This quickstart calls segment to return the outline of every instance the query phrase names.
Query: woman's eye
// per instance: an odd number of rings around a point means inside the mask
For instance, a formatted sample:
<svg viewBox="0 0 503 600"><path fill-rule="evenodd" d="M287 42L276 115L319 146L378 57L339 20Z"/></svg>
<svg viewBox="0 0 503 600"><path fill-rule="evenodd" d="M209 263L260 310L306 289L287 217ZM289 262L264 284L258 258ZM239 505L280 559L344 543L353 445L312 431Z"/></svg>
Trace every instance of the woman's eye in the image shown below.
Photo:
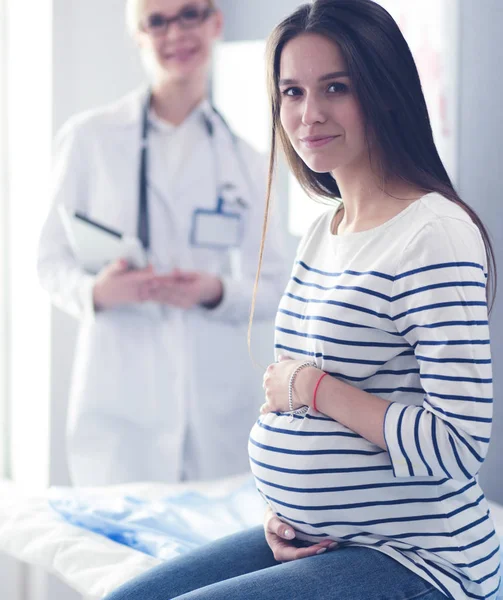
<svg viewBox="0 0 503 600"><path fill-rule="evenodd" d="M162 15L154 13L155 14L150 15L147 20L148 26L152 28L159 28L164 26L166 22L166 18Z"/></svg>
<svg viewBox="0 0 503 600"><path fill-rule="evenodd" d="M348 91L348 86L345 84L340 82L336 82L331 84L330 84L327 91L331 93L344 93Z"/></svg>
<svg viewBox="0 0 503 600"><path fill-rule="evenodd" d="M287 96L296 96L300 95L301 91L297 88L295 88L291 87L293 88L288 88L282 91L282 95Z"/></svg>
<svg viewBox="0 0 503 600"><path fill-rule="evenodd" d="M188 7L184 9L183 9L180 14L180 18L186 21L199 21L201 16L201 11L196 7Z"/></svg>

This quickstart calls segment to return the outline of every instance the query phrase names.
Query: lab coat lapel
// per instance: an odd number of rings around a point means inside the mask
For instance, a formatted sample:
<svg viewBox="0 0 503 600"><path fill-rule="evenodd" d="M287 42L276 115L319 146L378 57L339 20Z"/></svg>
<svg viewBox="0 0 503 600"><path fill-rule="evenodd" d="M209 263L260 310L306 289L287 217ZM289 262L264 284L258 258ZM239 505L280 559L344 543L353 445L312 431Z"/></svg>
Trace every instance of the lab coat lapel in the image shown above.
<svg viewBox="0 0 503 600"><path fill-rule="evenodd" d="M212 110L212 120L214 128L214 144L218 151L217 158L219 164L218 175L218 190L224 190L228 185L232 186L231 190L224 194L225 198L233 201L240 197L247 206L251 201L249 185L245 178L244 168L247 168L241 161L242 156L236 146L240 141L235 141L232 134L219 116ZM243 207L234 203L229 210L243 214Z"/></svg>
<svg viewBox="0 0 503 600"><path fill-rule="evenodd" d="M142 118L143 108L149 93L147 88L143 87L130 94L117 108L114 121L117 125L117 139L110 146L110 150L115 149L117 153L117 169L115 185L119 187L121 197L116 198L112 205L116 211L115 220L121 224L122 231L130 235L137 235L139 204L139 183L141 150Z"/></svg>

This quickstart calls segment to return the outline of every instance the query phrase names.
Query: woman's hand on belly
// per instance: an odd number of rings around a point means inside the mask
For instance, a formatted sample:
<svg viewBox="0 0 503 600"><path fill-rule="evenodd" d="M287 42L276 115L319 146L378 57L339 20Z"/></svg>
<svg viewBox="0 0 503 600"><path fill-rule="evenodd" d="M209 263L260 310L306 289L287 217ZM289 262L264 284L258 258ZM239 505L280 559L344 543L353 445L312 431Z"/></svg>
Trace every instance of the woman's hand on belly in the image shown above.
<svg viewBox="0 0 503 600"><path fill-rule="evenodd" d="M269 365L264 375L263 382L263 388L265 392L266 403L263 404L260 411L262 415L269 412L286 412L290 410L288 400L288 396L289 382L292 375L299 366L306 362L302 360L294 360L284 356L279 356L279 362ZM304 369L298 373L293 389L293 408L297 409L303 406L309 406L311 402L311 388L315 388L313 383L324 372L313 366Z"/></svg>
<svg viewBox="0 0 503 600"><path fill-rule="evenodd" d="M267 507L264 522L264 527L266 540L277 562L286 562L296 560L323 553L328 549L332 549L336 547L337 543L330 540L325 540L319 543L306 547L297 547L295 540L295 532L292 527L283 522L275 515L270 507Z"/></svg>

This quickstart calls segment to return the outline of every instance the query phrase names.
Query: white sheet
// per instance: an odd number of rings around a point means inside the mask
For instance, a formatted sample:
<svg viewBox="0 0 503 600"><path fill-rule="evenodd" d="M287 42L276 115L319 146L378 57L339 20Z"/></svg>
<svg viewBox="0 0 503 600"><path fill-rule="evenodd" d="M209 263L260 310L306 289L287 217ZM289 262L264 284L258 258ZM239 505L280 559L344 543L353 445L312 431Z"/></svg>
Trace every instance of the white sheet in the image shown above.
<svg viewBox="0 0 503 600"><path fill-rule="evenodd" d="M162 561L94 533L67 523L48 505L46 494L24 491L7 482L0 482L0 550L24 562L38 566L54 574L78 592L92 600L100 599L123 583L158 564ZM217 496L225 494L241 485L249 475L210 483L169 485L161 484L136 484L94 488L102 494L121 497L126 494L152 500L179 493L188 489L200 491Z"/></svg>
<svg viewBox="0 0 503 600"><path fill-rule="evenodd" d="M51 509L47 502L47 496L42 493L35 494L17 489L13 484L0 483L0 550L24 562L39 566L59 577L78 592L93 600L98 600L121 584L160 563L161 561L89 531L70 525ZM181 484L176 486L160 484L139 484L99 488L100 493L121 496L127 494L152 500L190 489L196 490L215 495L225 494L243 483L245 476L207 484ZM492 513L499 535L503 537L503 507L490 502Z"/></svg>

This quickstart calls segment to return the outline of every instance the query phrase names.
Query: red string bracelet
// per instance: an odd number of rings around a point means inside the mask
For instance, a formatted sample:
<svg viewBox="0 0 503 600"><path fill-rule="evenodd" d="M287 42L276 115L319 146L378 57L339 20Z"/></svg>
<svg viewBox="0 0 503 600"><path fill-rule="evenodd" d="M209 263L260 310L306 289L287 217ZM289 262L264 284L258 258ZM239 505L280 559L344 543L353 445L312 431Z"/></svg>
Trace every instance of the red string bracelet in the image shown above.
<svg viewBox="0 0 503 600"><path fill-rule="evenodd" d="M318 411L316 404L316 398L318 389L321 382L324 377L328 375L328 373L324 372L319 378L314 389L312 404L312 408L316 411Z"/></svg>

